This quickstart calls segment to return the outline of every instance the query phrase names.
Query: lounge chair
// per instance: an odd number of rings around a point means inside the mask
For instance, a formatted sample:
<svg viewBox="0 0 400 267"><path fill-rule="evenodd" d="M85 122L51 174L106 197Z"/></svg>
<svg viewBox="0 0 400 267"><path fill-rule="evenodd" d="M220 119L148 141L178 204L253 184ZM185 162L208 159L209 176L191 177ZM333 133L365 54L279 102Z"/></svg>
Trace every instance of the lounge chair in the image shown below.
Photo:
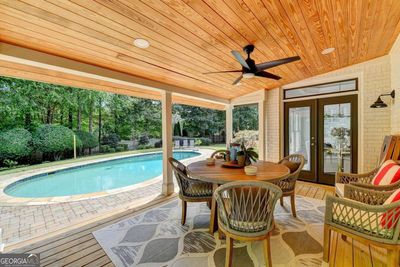
<svg viewBox="0 0 400 267"><path fill-rule="evenodd" d="M380 166L367 173L361 174L357 174L341 172L336 172L335 183L335 192L337 196L342 197L344 196L344 185L347 184L353 184L353 185L373 190L384 190L388 191L396 189L400 187L400 181L387 185L372 185L372 181L379 170L381 166Z"/></svg>
<svg viewBox="0 0 400 267"><path fill-rule="evenodd" d="M176 149L180 149L181 145L180 147L180 140L175 140L174 143L174 148Z"/></svg>
<svg viewBox="0 0 400 267"><path fill-rule="evenodd" d="M195 148L195 140L193 139L189 139L189 147L191 148Z"/></svg>
<svg viewBox="0 0 400 267"><path fill-rule="evenodd" d="M218 205L218 220L219 228L226 236L226 253L225 266L232 266L233 239L247 242L252 241L263 240L266 266L272 266L270 244L270 236L274 226L273 219L273 213L277 200L281 197L282 193L281 189L275 185L266 182L258 181L246 182L248 181L239 181L225 184L217 188L214 194Z"/></svg>
<svg viewBox="0 0 400 267"><path fill-rule="evenodd" d="M393 196L400 193L399 190L385 191L380 191L372 190L356 186L347 183L344 187L344 198L333 196L327 196L326 203L324 234L324 245L323 260L329 263L331 236L331 231L339 232L343 236L348 236L366 245L372 245L388 249L388 261L387 266L399 266L399 262L400 242L399 237L400 225L399 221L400 213L400 201L392 202Z"/></svg>
<svg viewBox="0 0 400 267"><path fill-rule="evenodd" d="M182 213L181 224L184 225L186 221L187 202L207 202L209 207L212 199L213 191L213 185L210 183L200 181L195 179L191 179L187 174L186 166L174 158L170 157L168 160L171 165L180 190L179 191L179 197L182 201Z"/></svg>
<svg viewBox="0 0 400 267"><path fill-rule="evenodd" d="M187 139L183 139L182 142L183 140L182 147L183 149L188 148L189 148L188 141Z"/></svg>

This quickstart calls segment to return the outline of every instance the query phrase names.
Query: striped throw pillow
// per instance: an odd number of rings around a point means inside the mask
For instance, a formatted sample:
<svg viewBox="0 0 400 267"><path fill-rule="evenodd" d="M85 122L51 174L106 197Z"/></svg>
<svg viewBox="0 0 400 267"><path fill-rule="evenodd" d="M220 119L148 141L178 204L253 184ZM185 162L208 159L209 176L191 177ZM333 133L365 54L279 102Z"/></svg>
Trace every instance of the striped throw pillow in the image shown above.
<svg viewBox="0 0 400 267"><path fill-rule="evenodd" d="M400 216L400 208L398 207L390 210L382 214L381 222L381 226L384 228L389 229L393 228L394 226L397 222ZM390 204L395 202L400 201L400 189L397 189L396 191L392 193L390 197L384 202L384 205Z"/></svg>
<svg viewBox="0 0 400 267"><path fill-rule="evenodd" d="M373 185L388 185L396 182L400 180L400 165L398 165L395 161L391 160L388 160L384 162L384 163L380 168L379 170L373 179L372 182Z"/></svg>

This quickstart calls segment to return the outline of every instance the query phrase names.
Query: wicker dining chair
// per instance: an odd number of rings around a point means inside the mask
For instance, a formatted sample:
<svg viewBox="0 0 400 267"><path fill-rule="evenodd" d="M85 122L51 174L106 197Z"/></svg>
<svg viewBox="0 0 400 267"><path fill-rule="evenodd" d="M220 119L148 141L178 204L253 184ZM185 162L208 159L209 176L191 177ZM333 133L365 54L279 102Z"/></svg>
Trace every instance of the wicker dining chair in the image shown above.
<svg viewBox="0 0 400 267"><path fill-rule="evenodd" d="M368 189L375 190L380 190L378 191L384 190L388 191L400 188L400 181L387 185L373 185L372 182L373 179L378 172L381 166L379 166L369 172L362 174L357 174L341 172L337 172L335 178L335 192L337 196L342 197L344 196L344 184L352 184L356 186L361 187ZM400 160L396 162L400 164Z"/></svg>
<svg viewBox="0 0 400 267"><path fill-rule="evenodd" d="M331 231L334 231L342 235L350 237L368 246L372 245L388 249L388 262L387 266L399 266L399 262L400 242L399 238L400 224L399 220L400 212L400 201L384 205L385 200L388 199L395 190L387 191L380 191L372 190L356 186L347 183L344 188L344 198L333 196L327 196L326 203L325 221L324 230L324 247L323 258L325 262L329 262L331 237Z"/></svg>
<svg viewBox="0 0 400 267"><path fill-rule="evenodd" d="M171 165L177 181L179 188L179 197L182 202L182 213L181 224L184 225L186 221L187 206L187 202L206 202L210 206L212 199L213 191L213 187L211 183L209 183L190 178L187 174L186 166L174 158L171 157L167 159Z"/></svg>
<svg viewBox="0 0 400 267"><path fill-rule="evenodd" d="M290 174L287 178L273 183L282 189L283 194L280 200L280 204L284 206L283 197L290 197L291 203L291 208L293 216L296 217L295 198L295 187L297 179L305 163L304 155L299 154L292 154L287 156L279 161L278 163L287 166L290 170Z"/></svg>
<svg viewBox="0 0 400 267"><path fill-rule="evenodd" d="M214 158L225 157L225 156L227 152L227 150L225 149L220 149L222 150L217 150L212 153L210 157L210 158Z"/></svg>
<svg viewBox="0 0 400 267"><path fill-rule="evenodd" d="M264 246L264 251L266 266L271 266L270 236L274 226L273 219L273 214L276 203L282 194L282 190L277 186L270 183L259 181L239 181L225 184L221 186L213 193L218 205L218 221L219 229L225 234L227 247L226 252L225 266L232 266L233 239L247 242L259 240L263 240Z"/></svg>

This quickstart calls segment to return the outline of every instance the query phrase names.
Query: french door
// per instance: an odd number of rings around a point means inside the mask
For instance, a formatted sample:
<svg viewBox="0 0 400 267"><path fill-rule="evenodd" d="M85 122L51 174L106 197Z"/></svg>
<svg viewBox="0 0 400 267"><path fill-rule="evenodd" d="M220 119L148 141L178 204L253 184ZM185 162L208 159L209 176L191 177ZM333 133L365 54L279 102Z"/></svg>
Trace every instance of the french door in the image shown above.
<svg viewBox="0 0 400 267"><path fill-rule="evenodd" d="M306 161L302 171L301 171L299 179L326 184L334 184L334 176L337 171L357 172L357 95L351 95L349 96L331 97L318 99L290 102L285 102L285 123L284 127L285 137L284 143L285 155L297 153L303 155Z"/></svg>

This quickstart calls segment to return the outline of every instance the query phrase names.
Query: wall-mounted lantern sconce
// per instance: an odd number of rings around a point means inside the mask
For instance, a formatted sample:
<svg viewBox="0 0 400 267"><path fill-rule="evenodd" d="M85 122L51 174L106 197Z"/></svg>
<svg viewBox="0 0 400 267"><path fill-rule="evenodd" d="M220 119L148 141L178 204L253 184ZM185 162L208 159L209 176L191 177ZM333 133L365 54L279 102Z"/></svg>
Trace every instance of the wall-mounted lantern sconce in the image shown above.
<svg viewBox="0 0 400 267"><path fill-rule="evenodd" d="M387 107L387 104L386 103L382 101L381 97L384 96L392 96L390 97L395 98L395 91L394 89L391 93L385 94L381 94L378 98L370 107L373 108L383 108Z"/></svg>

